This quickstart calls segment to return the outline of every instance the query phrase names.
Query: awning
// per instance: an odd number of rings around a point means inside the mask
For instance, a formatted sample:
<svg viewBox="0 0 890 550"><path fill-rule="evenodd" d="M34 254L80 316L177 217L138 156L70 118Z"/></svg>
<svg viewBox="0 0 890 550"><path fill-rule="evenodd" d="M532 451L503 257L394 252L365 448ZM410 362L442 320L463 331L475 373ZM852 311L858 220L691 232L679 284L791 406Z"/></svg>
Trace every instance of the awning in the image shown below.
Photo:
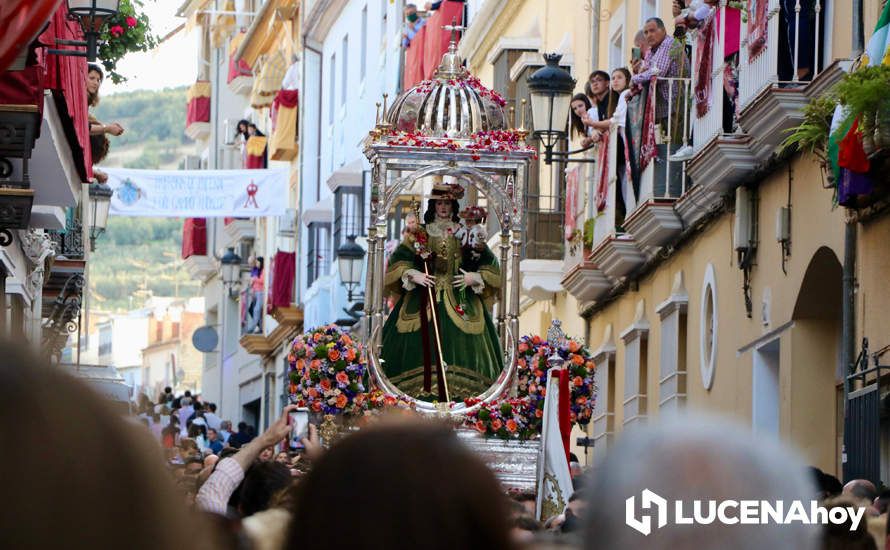
<svg viewBox="0 0 890 550"><path fill-rule="evenodd" d="M30 165L31 186L35 191L34 204L52 207L68 207L75 206L80 198L82 182L69 144L66 138L64 123L50 94L47 93L40 135L35 144Z"/></svg>
<svg viewBox="0 0 890 550"><path fill-rule="evenodd" d="M340 187L361 187L363 183L362 175L363 171L363 162L360 157L333 172L327 180L327 184L331 191L335 191Z"/></svg>
<svg viewBox="0 0 890 550"><path fill-rule="evenodd" d="M308 208L304 210L301 215L301 221L307 226L312 223L322 223L326 222L330 223L333 219L333 202L332 197L327 197Z"/></svg>
<svg viewBox="0 0 890 550"><path fill-rule="evenodd" d="M235 61L242 59L251 67L255 67L256 60L262 55L268 53L277 43L284 29L281 13L292 18L296 16L297 0L268 0L259 11L248 30L245 39L235 53Z"/></svg>

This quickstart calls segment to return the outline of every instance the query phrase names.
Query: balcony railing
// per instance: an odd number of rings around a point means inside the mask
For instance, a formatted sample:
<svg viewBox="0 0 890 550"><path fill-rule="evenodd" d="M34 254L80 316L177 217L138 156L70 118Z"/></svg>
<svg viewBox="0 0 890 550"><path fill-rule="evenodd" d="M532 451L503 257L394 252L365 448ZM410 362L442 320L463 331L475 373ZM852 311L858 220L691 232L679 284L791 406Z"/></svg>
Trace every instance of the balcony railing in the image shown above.
<svg viewBox="0 0 890 550"><path fill-rule="evenodd" d="M67 259L82 259L84 255L83 228L77 211L73 209L69 209L66 216L66 226L64 230L60 231L52 231L48 232L52 241L54 242L57 252L57 256L62 256Z"/></svg>

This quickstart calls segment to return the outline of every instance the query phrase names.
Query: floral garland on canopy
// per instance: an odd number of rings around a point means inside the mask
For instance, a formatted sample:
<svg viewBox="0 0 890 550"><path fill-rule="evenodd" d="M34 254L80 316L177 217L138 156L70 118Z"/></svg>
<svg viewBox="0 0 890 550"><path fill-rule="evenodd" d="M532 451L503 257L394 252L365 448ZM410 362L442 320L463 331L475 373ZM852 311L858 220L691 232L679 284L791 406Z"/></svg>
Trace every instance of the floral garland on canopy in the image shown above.
<svg viewBox="0 0 890 550"><path fill-rule="evenodd" d="M289 394L291 402L303 407L308 407L312 412L324 414L361 416L367 407L368 394L365 387L367 363L361 346L334 324L316 328L295 338L289 356Z"/></svg>
<svg viewBox="0 0 890 550"><path fill-rule="evenodd" d="M471 158L475 161L481 158L477 153L482 152L489 153L524 152L535 153L535 149L528 146L524 140L524 133L514 130L494 130L477 132L471 135L468 141L464 139L445 136L441 137L430 137L418 132L393 131L387 134L386 146L403 146L448 149L452 151L467 151L472 153Z"/></svg>

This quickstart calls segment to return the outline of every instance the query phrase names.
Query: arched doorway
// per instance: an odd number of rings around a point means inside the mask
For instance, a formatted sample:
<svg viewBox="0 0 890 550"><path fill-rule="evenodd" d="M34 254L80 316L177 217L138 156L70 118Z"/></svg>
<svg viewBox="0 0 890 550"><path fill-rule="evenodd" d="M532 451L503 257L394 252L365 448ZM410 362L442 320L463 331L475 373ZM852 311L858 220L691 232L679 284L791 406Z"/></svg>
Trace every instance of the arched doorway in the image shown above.
<svg viewBox="0 0 890 550"><path fill-rule="evenodd" d="M789 434L792 443L797 446L809 462L826 472L840 477L840 452L842 445L843 397L840 361L842 302L842 266L833 250L822 246L812 256L798 292L792 316L793 325L790 336L790 382L788 395L790 416Z"/></svg>

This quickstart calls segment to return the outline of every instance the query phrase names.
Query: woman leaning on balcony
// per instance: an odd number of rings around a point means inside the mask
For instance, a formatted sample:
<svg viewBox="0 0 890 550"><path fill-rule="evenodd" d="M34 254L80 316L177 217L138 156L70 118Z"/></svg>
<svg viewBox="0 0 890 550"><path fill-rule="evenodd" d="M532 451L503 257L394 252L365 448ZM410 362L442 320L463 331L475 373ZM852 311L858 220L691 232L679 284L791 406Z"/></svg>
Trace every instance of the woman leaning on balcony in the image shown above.
<svg viewBox="0 0 890 550"><path fill-rule="evenodd" d="M124 128L118 123L104 124L93 115L89 114L91 153L93 164L98 164L107 156L110 144L106 135L120 136L124 132ZM104 79L104 74L99 65L91 63L88 66L86 85L89 107L94 108L99 104L99 90ZM104 183L107 179L107 175L98 170L93 170L94 176L99 181Z"/></svg>

